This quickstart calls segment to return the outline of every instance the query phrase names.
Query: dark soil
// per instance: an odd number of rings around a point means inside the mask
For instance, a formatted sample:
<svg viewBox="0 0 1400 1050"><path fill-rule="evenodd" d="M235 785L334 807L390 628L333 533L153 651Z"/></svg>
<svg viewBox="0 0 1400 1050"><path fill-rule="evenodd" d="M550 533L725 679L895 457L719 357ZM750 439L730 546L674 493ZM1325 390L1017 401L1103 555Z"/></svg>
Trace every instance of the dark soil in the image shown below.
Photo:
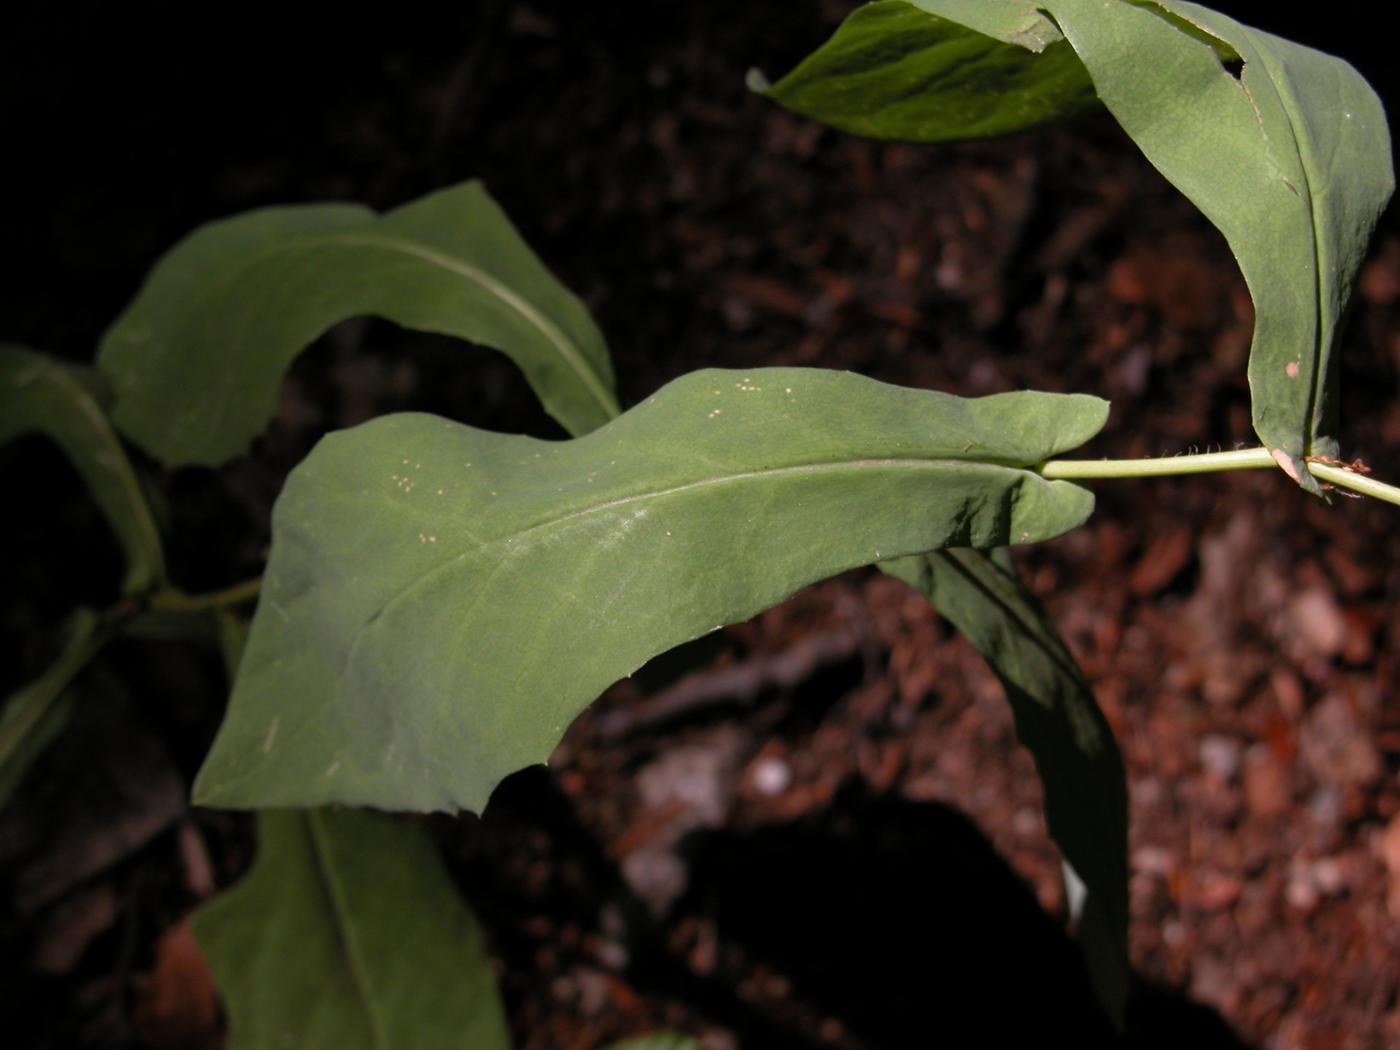
<svg viewBox="0 0 1400 1050"><path fill-rule="evenodd" d="M910 1048L949 1045L1046 1045L1371 1050L1400 1044L1400 628L1400 530L1393 507L1346 499L1318 505L1272 473L1104 484L1090 525L1019 557L1082 663L1125 751L1132 792L1132 958L1140 982L1126 1040L1114 1042L1063 929L1064 891L1032 767L991 673L925 601L873 569L847 574L656 663L612 689L574 725L550 765L508 779L482 817L432 821L454 873L490 931L518 1047L583 1050L663 1024L702 1036L705 1048ZM27 14L0 38L0 121L7 276L0 290L0 336L83 361L161 251L199 222L266 203L346 198L385 208L465 177L481 177L552 269L587 301L611 341L625 405L699 366L818 365L968 395L1028 387L1111 397L1113 418L1086 455L1141 456L1252 443L1244 368L1252 324L1250 302L1224 242L1105 119L987 144L930 148L857 142L789 115L744 90L748 66L779 73L822 39L850 6L840 2L587 5L486 0L451 12L399 4L369 20L310 25L240 6L223 26L85 2ZM221 1044L217 1008L183 917L245 868L254 846L245 816L189 809L185 793L221 715L225 683L214 647L149 640L115 645L85 677L76 723L35 769L0 824L0 1045L20 1047L213 1047ZM176 579L190 592L225 586L259 572L280 480L324 431L400 408L431 410L481 426L559 436L504 358L375 322L343 324L300 358L285 385L280 416L250 457L217 472L156 473ZM44 667L67 609L114 600L119 555L63 458L37 438L0 449L6 500L0 685L9 691ZM1400 480L1400 225L1389 215L1366 266L1343 360L1343 451ZM1389 56L1340 5L1327 25L1280 23L1269 5L1229 5L1243 19L1354 58L1393 99Z"/></svg>

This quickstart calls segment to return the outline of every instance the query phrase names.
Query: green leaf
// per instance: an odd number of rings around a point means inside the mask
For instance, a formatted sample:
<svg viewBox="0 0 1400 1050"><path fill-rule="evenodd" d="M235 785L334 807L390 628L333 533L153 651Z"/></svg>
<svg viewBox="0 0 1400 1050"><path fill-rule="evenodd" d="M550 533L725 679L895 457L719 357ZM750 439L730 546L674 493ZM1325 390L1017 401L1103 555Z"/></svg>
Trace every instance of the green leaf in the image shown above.
<svg viewBox="0 0 1400 1050"><path fill-rule="evenodd" d="M1362 77L1346 62L1248 27L1193 3L1115 3L1106 8L1095 0L1046 0L1049 10L1087 67L1101 98L1149 160L1221 230L1237 259L1256 305L1256 323L1249 365L1255 430L1266 446L1283 454L1302 483L1317 490L1302 460L1307 455L1337 456L1334 351L1345 306L1375 222L1394 188L1389 137L1382 105ZM1238 78L1221 62L1221 50L1238 54L1244 65Z"/></svg>
<svg viewBox="0 0 1400 1050"><path fill-rule="evenodd" d="M90 609L80 609L72 616L68 629L68 640L59 658L39 677L11 696L0 711L0 808L5 805L33 763L65 726L70 718L75 697L69 685L109 639L109 633L103 629L98 615Z"/></svg>
<svg viewBox="0 0 1400 1050"><path fill-rule="evenodd" d="M700 1050L700 1042L692 1037L666 1032L658 1032L612 1044L609 1050Z"/></svg>
<svg viewBox="0 0 1400 1050"><path fill-rule="evenodd" d="M270 812L259 815L259 855L245 879L197 912L193 927L224 999L230 1027L229 1050L267 1050L274 1047L333 1047L337 1050L446 1050L507 1050L511 1045L478 922L460 899L423 827L367 812L318 810L307 812Z"/></svg>
<svg viewBox="0 0 1400 1050"><path fill-rule="evenodd" d="M168 465L217 465L243 452L274 413L280 381L293 358L326 329L347 318L371 313L407 327L452 335L502 350L518 364L548 411L569 430L591 430L616 412L611 366L603 338L580 302L550 275L479 183L471 182L433 194L379 217L359 206L319 205L266 209L207 225L181 242L157 264L139 295L103 338L98 364L116 389L116 423L132 439Z"/></svg>
<svg viewBox="0 0 1400 1050"><path fill-rule="evenodd" d="M859 9L828 44L772 89L773 98L824 121L865 135L931 141L1011 130L1078 111L1084 97L1063 85L1079 82L1065 69L1077 59L1101 100L1154 165L1221 230L1236 257L1254 301L1256 318L1249 368L1255 432L1309 491L1319 491L1304 462L1305 455L1337 456L1334 347L1354 279L1374 225L1394 186L1389 135L1381 104L1364 79L1343 61L1240 24L1198 5L1160 0L1047 0L993 5L962 0L887 1ZM980 31L980 51L935 15ZM1037 8L1047 12L1061 41L1037 21Z"/></svg>
<svg viewBox="0 0 1400 1050"><path fill-rule="evenodd" d="M693 372L591 435L562 443L492 434L424 415L389 416L325 438L290 478L275 510L273 550L250 640L224 724L194 788L197 802L232 807L350 803L393 809L480 809L502 776L546 759L569 722L608 685L663 650L768 608L808 583L873 561L942 547L1034 542L1078 526L1092 512L1093 494L1027 469L1092 437L1105 420L1107 404L1092 397L1021 392L970 400L881 384L856 375L805 369Z"/></svg>
<svg viewBox="0 0 1400 1050"><path fill-rule="evenodd" d="M1121 1028L1129 989L1127 853L1127 794L1123 762L1111 730L1077 664L1038 601L1023 587L1008 558L972 550L947 550L885 563L880 567L920 590L979 650L1000 679L1012 707L1019 739L1033 756L1043 784L1047 823L1067 862L1087 890L1077 928L1090 973L1101 1001Z"/></svg>
<svg viewBox="0 0 1400 1050"><path fill-rule="evenodd" d="M41 433L53 440L73 464L117 536L126 558L125 591L133 594L165 581L165 570L160 536L140 485L123 448L108 419L103 401L100 378L92 370L67 365L44 355L17 346L0 344L0 445L27 433Z"/></svg>
<svg viewBox="0 0 1400 1050"><path fill-rule="evenodd" d="M946 141L1008 134L1098 107L1089 77L1056 28L1033 4L964 2L955 13L949 3L929 5L883 0L856 9L830 40L770 88L759 75L751 74L750 84L786 107L854 134L875 138L925 142ZM1027 46L1040 56L1028 62Z"/></svg>

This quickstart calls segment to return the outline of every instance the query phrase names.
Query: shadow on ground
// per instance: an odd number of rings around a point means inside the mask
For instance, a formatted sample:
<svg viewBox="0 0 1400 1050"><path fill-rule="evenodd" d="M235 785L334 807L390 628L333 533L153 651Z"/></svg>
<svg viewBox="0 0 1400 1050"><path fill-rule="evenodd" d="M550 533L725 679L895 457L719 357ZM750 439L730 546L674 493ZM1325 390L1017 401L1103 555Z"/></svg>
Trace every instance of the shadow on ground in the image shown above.
<svg viewBox="0 0 1400 1050"><path fill-rule="evenodd" d="M945 805L846 796L827 811L806 821L741 834L729 831L699 832L686 843L692 866L692 890L679 909L711 918L724 941L743 945L744 953L792 980L794 994L817 1005L869 1046L892 1050L947 1045L951 1033L976 1033L976 1045L1042 1045L1047 1035L1074 1047L1181 1047L1236 1050L1246 1047L1215 1012L1166 989L1142 987L1135 991L1126 1037L1116 1040L1093 998L1075 946L967 817Z"/></svg>

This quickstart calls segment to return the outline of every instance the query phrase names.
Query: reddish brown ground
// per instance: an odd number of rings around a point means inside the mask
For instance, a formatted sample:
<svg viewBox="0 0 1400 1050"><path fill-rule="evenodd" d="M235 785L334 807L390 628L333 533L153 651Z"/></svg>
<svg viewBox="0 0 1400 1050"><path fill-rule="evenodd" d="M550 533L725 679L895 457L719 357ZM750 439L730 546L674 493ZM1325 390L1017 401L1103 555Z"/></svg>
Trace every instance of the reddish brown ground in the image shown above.
<svg viewBox="0 0 1400 1050"><path fill-rule="evenodd" d="M28 273L9 286L0 334L81 357L157 252L199 220L273 200L352 198L386 206L465 176L481 176L548 262L595 310L616 355L625 404L695 366L820 365L968 395L1025 387L1097 393L1113 400L1111 425L1086 454L1136 457L1252 443L1243 370L1251 328L1250 303L1222 239L1102 121L991 144L925 149L853 141L788 115L743 90L747 65L778 72L825 34L843 4L568 7L494 3L452 21L297 35L256 60L262 29L227 45L242 59L166 53L92 7L76 37L40 24L14 42L12 122L26 158L7 224L34 245ZM571 730L551 766L508 781L484 817L433 823L492 937L520 1047L583 1050L660 1023L703 1035L705 1047L913 1048L940 1045L1110 1045L1059 928L1064 896L1030 761L1017 747L1001 692L976 655L923 600L870 570L837 578L611 689ZM1132 961L1143 983L1127 1045L1362 1050L1400 1045L1400 617L1400 521L1394 508L1341 498L1324 508L1272 473L1099 485L1098 513L1081 531L1020 556L1027 577L1055 615L1121 739L1132 785ZM120 647L91 676L79 720L0 820L0 1044L30 1047L218 1046L216 1011L181 917L245 866L252 847L244 818L187 809L185 789L217 721L222 686L212 654L151 642ZM176 570L189 589L211 588L256 572L279 479L323 430L407 406L480 424L555 434L508 365L378 324L344 325L295 366L275 428L251 459L217 473L166 478ZM33 493L5 522L5 550L37 553L6 568L5 686L43 665L43 640L71 602L107 600L113 556L59 457L30 442L0 453L6 488ZM1365 270L1343 358L1345 452L1400 480L1400 226L1388 218Z"/></svg>

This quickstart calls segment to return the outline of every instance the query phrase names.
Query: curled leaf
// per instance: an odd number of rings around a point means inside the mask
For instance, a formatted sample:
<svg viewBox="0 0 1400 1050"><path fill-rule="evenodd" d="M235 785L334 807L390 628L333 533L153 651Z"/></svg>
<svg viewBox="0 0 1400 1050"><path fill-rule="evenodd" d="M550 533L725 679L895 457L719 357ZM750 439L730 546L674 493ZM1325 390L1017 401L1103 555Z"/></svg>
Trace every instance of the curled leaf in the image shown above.
<svg viewBox="0 0 1400 1050"><path fill-rule="evenodd" d="M1255 305L1255 328L1248 369L1255 431L1266 446L1287 456L1292 476L1309 491L1319 492L1304 457L1337 455L1335 350L1347 301L1373 227L1394 186L1388 128L1380 102L1365 80L1345 61L1251 28L1199 5L1171 0L1017 0L994 4L958 0L887 0L856 10L831 40L767 92L777 100L817 119L872 137L933 141L1013 131L1083 111L1085 81L1150 161L1222 231L1241 268Z"/></svg>
<svg viewBox="0 0 1400 1050"><path fill-rule="evenodd" d="M26 433L41 433L53 440L73 464L117 536L126 559L125 592L138 593L164 581L165 569L160 535L138 479L106 414L104 385L92 370L67 364L25 348L0 344L0 445Z"/></svg>
<svg viewBox="0 0 1400 1050"><path fill-rule="evenodd" d="M329 327L355 315L376 315L410 328L456 336L502 350L518 364L547 410L569 430L587 430L616 414L612 372L604 340L581 303L547 272L479 182L471 182L438 192L380 216L356 205L316 205L265 209L204 226L176 246L157 264L139 295L103 337L98 364L116 390L115 420L123 432L167 465L217 465L243 453L273 415L280 381L294 357Z"/></svg>

